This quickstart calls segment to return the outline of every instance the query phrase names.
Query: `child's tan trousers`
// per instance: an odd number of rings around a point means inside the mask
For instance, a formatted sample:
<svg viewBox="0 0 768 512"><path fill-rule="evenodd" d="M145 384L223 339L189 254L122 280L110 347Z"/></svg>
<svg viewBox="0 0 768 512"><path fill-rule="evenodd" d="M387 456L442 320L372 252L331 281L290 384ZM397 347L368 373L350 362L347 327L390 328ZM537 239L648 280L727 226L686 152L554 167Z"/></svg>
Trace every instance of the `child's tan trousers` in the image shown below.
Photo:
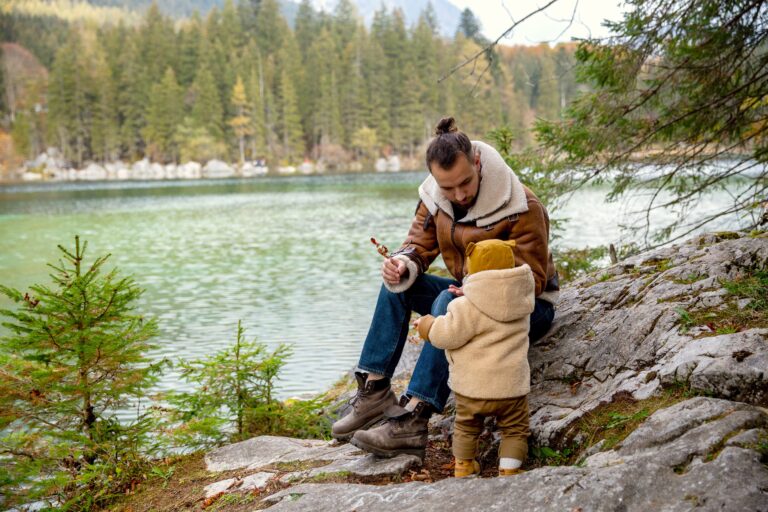
<svg viewBox="0 0 768 512"><path fill-rule="evenodd" d="M527 455L528 447L527 440L529 436L529 416L527 396L506 399L492 400L473 399L456 394L456 413L453 440L453 454L458 459L473 459L476 455L478 439L483 430L484 418L490 416L496 416L496 424L502 438L499 450L499 457L508 458L513 458L524 461Z"/></svg>

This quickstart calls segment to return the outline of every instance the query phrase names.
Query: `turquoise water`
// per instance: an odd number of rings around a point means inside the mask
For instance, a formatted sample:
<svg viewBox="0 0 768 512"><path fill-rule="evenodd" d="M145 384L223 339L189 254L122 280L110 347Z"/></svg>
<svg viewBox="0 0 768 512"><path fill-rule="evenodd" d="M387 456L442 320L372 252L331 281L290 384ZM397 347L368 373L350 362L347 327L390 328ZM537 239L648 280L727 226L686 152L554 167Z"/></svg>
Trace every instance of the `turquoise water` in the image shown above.
<svg viewBox="0 0 768 512"><path fill-rule="evenodd" d="M241 318L249 339L254 337L272 347L285 342L295 347L283 373L279 392L284 397L323 390L356 363L380 287L379 270L381 259L368 239L373 235L394 250L405 237L417 200L417 187L425 173L400 173L328 176L260 178L248 180L168 182L39 184L0 187L0 283L22 289L35 282L48 282L46 263L57 259L57 244L72 245L76 233L89 242L89 256L112 253L112 263L146 289L138 309L158 317L161 332L153 358L201 358L234 342L237 322ZM556 243L562 247L594 246L618 241L622 207L604 202L606 189L589 188L579 191L558 215L570 218ZM169 370L159 387L163 389L179 387L178 375ZM707 206L716 209L727 197L716 196ZM8 300L0 297L0 306L9 306Z"/></svg>

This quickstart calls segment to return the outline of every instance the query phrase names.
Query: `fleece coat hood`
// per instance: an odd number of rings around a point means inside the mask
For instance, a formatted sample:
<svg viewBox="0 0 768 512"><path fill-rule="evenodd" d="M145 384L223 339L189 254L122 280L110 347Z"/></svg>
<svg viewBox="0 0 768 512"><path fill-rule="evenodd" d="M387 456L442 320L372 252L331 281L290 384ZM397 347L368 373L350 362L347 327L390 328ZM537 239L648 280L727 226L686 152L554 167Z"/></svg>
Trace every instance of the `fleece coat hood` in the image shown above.
<svg viewBox="0 0 768 512"><path fill-rule="evenodd" d="M534 308L534 278L528 264L512 269L482 271L469 276L463 285L464 295L449 302L446 315L434 317L427 315L419 322L419 333L436 347L444 349L449 365L451 389L463 396L479 399L500 399L524 396L530 392L530 371L527 355L529 344L528 336L530 315Z"/></svg>
<svg viewBox="0 0 768 512"><path fill-rule="evenodd" d="M466 277L462 287L464 294L468 301L484 314L499 322L508 322L528 314L534 309L533 281L530 266L525 265L520 267L509 269L483 271Z"/></svg>

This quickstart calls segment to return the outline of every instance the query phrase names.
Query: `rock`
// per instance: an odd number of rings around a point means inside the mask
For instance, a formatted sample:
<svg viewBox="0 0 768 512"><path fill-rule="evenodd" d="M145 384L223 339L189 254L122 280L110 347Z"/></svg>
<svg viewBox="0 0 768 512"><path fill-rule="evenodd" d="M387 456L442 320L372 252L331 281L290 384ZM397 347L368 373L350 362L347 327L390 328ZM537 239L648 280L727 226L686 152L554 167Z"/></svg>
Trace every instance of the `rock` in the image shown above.
<svg viewBox="0 0 768 512"><path fill-rule="evenodd" d="M219 448L206 455L205 460L208 471L226 471L244 468L254 469L280 462L287 462L317 460L324 460L331 461L347 452L356 449L350 445L335 445L329 442L320 440L305 440L274 436L260 436L251 439Z"/></svg>
<svg viewBox="0 0 768 512"><path fill-rule="evenodd" d="M768 403L768 330L755 328L740 332L715 336L705 326L698 331L681 327L680 311L704 311L722 307L729 298L719 282L739 278L754 270L768 267L768 238L704 235L681 244L639 255L573 283L562 291L553 326L549 334L534 344L529 353L532 377L530 400L532 432L537 442L546 445L558 444L568 427L588 412L612 400L617 393L627 393L637 400L650 398L662 387L681 383L716 396L759 404Z"/></svg>
<svg viewBox="0 0 768 512"><path fill-rule="evenodd" d="M200 178L202 174L202 167L199 163L195 162L186 162L186 163L179 165L177 169L177 176L182 179L193 179Z"/></svg>
<svg viewBox="0 0 768 512"><path fill-rule="evenodd" d="M214 159L207 162L207 163L202 169L202 176L206 178L223 178L234 177L236 173L234 169L223 161Z"/></svg>
<svg viewBox="0 0 768 512"><path fill-rule="evenodd" d="M236 492L244 492L263 489L277 475L273 472L260 472L241 478L232 478L211 484L204 488L206 499L218 494Z"/></svg>
<svg viewBox="0 0 768 512"><path fill-rule="evenodd" d="M320 440L305 440L274 436L261 436L217 449L206 455L205 461L208 471L225 471L245 468L253 470L278 463L301 462L325 462L320 471L309 470L295 474L298 476L314 476L319 473L346 472L360 476L374 476L398 474L414 464L421 462L417 456L401 456L390 459L380 459L369 455L349 444L341 444Z"/></svg>
<svg viewBox="0 0 768 512"><path fill-rule="evenodd" d="M281 481L288 482L310 479L325 476L340 475L362 477L377 477L398 475L402 474L412 466L421 465L421 459L413 455L401 455L389 459L381 458L356 450L350 452L345 456L332 460L329 464L303 471L292 472L282 476Z"/></svg>
<svg viewBox="0 0 768 512"><path fill-rule="evenodd" d="M259 166L252 162L246 162L240 167L240 172L243 177L252 177L264 175L268 172L267 166Z"/></svg>
<svg viewBox="0 0 768 512"><path fill-rule="evenodd" d="M755 403L765 402L768 397L768 351L765 346L768 335L768 329L756 329L745 332L697 339L686 344L672 357L658 365L658 373L662 383L671 384L677 381L688 381L695 388L710 391L719 396Z"/></svg>
<svg viewBox="0 0 768 512"><path fill-rule="evenodd" d="M588 458L586 467L543 467L514 477L468 480L447 479L432 484L414 483L384 486L337 484L302 484L279 492L264 499L275 512L322 510L408 511L445 509L474 511L508 510L512 503L527 511L607 511L688 510L693 508L704 511L735 510L768 511L768 500L763 490L768 486L768 468L760 462L760 454L752 449L724 445L725 440L747 426L768 424L765 413L756 407L729 401L698 397L657 412L615 452L602 452Z"/></svg>
<svg viewBox="0 0 768 512"><path fill-rule="evenodd" d="M242 442L226 446L213 451L205 456L206 470L214 472L242 469L257 472L240 479L232 478L211 484L205 488L207 498L221 493L242 492L266 487L273 478L279 478L281 482L288 483L337 476L343 478L350 476L363 477L377 477L403 474L409 467L421 464L421 458L411 455L402 455L389 459L382 459L363 452L349 444L339 445L333 442L317 440L306 440L272 436L260 436ZM278 475L278 471L268 467L280 463L305 463L309 469L292 471ZM258 471L263 468L269 471Z"/></svg>

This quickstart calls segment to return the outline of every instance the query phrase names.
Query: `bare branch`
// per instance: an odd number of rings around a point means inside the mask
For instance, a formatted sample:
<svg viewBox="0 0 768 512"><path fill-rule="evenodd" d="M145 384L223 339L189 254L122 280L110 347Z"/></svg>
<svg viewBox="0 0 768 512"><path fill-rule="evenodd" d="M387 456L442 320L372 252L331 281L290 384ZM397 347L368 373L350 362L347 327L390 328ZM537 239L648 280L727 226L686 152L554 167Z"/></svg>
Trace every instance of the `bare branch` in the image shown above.
<svg viewBox="0 0 768 512"><path fill-rule="evenodd" d="M438 79L438 83L442 82L459 70L481 57L484 53L489 52L505 37L513 31L518 26L533 16L545 10L560 0L550 0L547 4L534 10L519 20L515 22L496 39L463 61L452 68L443 76Z"/></svg>

